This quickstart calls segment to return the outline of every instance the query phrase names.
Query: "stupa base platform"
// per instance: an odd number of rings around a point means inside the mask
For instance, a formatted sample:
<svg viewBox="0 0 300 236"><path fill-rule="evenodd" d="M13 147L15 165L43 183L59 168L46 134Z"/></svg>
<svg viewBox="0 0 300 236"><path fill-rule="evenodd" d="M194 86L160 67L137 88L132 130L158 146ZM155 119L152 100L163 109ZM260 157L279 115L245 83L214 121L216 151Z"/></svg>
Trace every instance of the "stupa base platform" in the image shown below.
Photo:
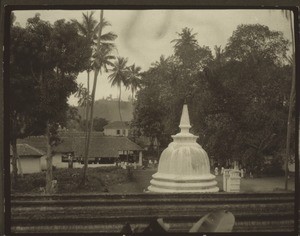
<svg viewBox="0 0 300 236"><path fill-rule="evenodd" d="M205 193L218 192L220 188L216 187L217 183L214 179L215 179L215 175L193 176L180 176L164 174L157 173L153 175L153 179L150 182L151 185L147 188L151 192L176 193L182 192L187 193L187 192L196 193Z"/></svg>

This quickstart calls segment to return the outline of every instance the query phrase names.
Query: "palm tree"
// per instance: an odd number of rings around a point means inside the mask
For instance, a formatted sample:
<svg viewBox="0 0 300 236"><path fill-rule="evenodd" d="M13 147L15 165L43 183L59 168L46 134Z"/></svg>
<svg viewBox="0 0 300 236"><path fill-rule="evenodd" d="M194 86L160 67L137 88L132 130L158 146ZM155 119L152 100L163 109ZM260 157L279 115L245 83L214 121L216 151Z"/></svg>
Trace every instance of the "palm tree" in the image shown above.
<svg viewBox="0 0 300 236"><path fill-rule="evenodd" d="M114 41L117 37L117 35L112 32L107 32L109 33L102 34L100 37L100 41L101 47L106 47L112 50L115 49L116 49L115 44L110 41ZM108 26L112 26L111 25L104 17L102 24L102 29ZM96 28L96 30L100 27L100 23Z"/></svg>
<svg viewBox="0 0 300 236"><path fill-rule="evenodd" d="M156 68L160 67L165 68L167 67L169 62L169 58L165 58L164 54L163 56L162 54L159 59L159 61L157 61L151 64L152 68Z"/></svg>
<svg viewBox="0 0 300 236"><path fill-rule="evenodd" d="M175 51L175 56L178 56L182 61L184 63L189 65L190 64L193 62L193 58L191 56L199 47L196 37L197 33L192 34L192 31L193 30L186 27L184 28L183 28L181 33L178 33L176 34L180 37L177 39L175 39L171 41L171 43L175 43L174 47Z"/></svg>
<svg viewBox="0 0 300 236"><path fill-rule="evenodd" d="M175 50L184 45L191 45L198 46L197 40L195 38L197 34L197 33L192 34L192 29L186 27L184 28L183 28L181 33L177 33L177 35L180 37L177 39L175 39L170 42L175 42Z"/></svg>
<svg viewBox="0 0 300 236"><path fill-rule="evenodd" d="M82 23L79 22L75 20L73 21L77 26L80 33L86 38L87 42L90 46L92 48L94 44L94 40L96 35L97 22L94 18L93 16L94 14L93 10L91 13L87 12L87 14L81 14L83 15L83 19ZM92 68L90 63L87 68L87 88L89 94L90 71L91 73ZM92 49L91 51L90 58L92 57ZM87 110L89 109L87 108L86 108Z"/></svg>
<svg viewBox="0 0 300 236"><path fill-rule="evenodd" d="M110 26L110 23L103 18L103 22L99 23L94 19L94 11L90 12L92 13L87 12L85 15L83 12L83 19L82 23L78 22L79 21L73 20L73 21L77 26L80 33L86 38L88 46L89 45L90 45L91 51L90 58L90 62L88 66L87 67L87 94L82 94L86 97L90 97L90 73L93 68L92 63L92 50L95 45L95 41L97 38L97 33L99 30L101 24L102 29L107 26ZM101 44L103 47L114 48L114 44L110 42L116 39L117 35L111 32L109 32L104 34L100 35L100 40ZM90 99L86 100L85 104L86 112L86 120L88 120L88 116L90 103ZM88 125L86 128L86 137L88 130Z"/></svg>
<svg viewBox="0 0 300 236"><path fill-rule="evenodd" d="M93 125L93 115L94 109L95 95L97 83L98 75L103 71L108 72L107 66L113 66L113 63L111 62L115 57L111 54L113 46L112 42L106 42L110 39L115 39L117 36L105 37L103 36L106 34L102 34L102 29L109 23L103 19L104 12L105 11L101 10L100 15L100 22L97 27L98 32L97 37L97 45L95 54L93 56L94 60L92 65L94 72L94 79L92 92L91 97L92 97L90 113L89 119L87 120L88 126L88 132L86 141L85 150L84 161L83 176L81 184L85 186L86 180L86 173L88 162L89 148L90 142L90 138ZM103 41L105 42L101 42L101 38Z"/></svg>
<svg viewBox="0 0 300 236"><path fill-rule="evenodd" d="M128 70L128 69L126 66L126 64L128 60L127 58L119 57L118 57L114 64L112 69L111 72L112 72L108 77L111 83L111 86L115 86L116 85L119 89L119 110L120 120L122 123L121 108L120 110L121 96L121 92L122 82L123 84L123 85L127 86Z"/></svg>
<svg viewBox="0 0 300 236"><path fill-rule="evenodd" d="M141 87L141 67L137 66L136 67L134 63L133 65L129 66L128 69L128 76L127 81L126 83L128 87L130 87L132 95L132 104L134 100L134 93L135 93L137 89Z"/></svg>
<svg viewBox="0 0 300 236"><path fill-rule="evenodd" d="M79 98L78 102L79 106L83 107L87 107L91 102L91 95L89 93L87 88L84 88L82 83L81 82L78 86L77 93L76 91L75 97Z"/></svg>
<svg viewBox="0 0 300 236"><path fill-rule="evenodd" d="M79 88L77 95L78 98L79 96L79 105L85 107L86 115L86 121L85 134L86 144L87 146L88 125L88 117L90 104L91 100L89 99L90 95L90 73L92 70L92 56L93 48L95 44L94 41L96 37L98 22L94 19L93 14L94 16L94 11L90 12L92 13L87 12L86 14L82 13L82 17L83 19L82 23L81 23L76 20L72 21L76 24L79 31L86 39L86 43L89 45L90 51L90 62L87 66L87 90L84 90L82 84Z"/></svg>

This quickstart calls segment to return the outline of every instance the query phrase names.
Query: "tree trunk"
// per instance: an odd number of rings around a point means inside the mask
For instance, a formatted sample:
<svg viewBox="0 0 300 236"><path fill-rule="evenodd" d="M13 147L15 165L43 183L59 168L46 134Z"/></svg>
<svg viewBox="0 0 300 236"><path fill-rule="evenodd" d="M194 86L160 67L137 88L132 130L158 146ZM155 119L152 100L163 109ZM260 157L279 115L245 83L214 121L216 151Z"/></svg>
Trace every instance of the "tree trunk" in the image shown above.
<svg viewBox="0 0 300 236"><path fill-rule="evenodd" d="M160 153L160 146L158 142L158 140L156 137L157 143L157 157L159 161L160 155L159 156Z"/></svg>
<svg viewBox="0 0 300 236"><path fill-rule="evenodd" d="M17 185L18 181L18 172L17 161L18 157L17 148L17 144L16 146L17 141L14 137L12 141L11 140L12 151L13 153L12 158L11 162L12 160L12 186L13 188Z"/></svg>
<svg viewBox="0 0 300 236"><path fill-rule="evenodd" d="M92 94L92 101L90 113L90 118L88 126L89 126L88 132L86 145L85 150L84 161L83 174L82 183L80 184L85 185L86 183L86 175L88 164L89 148L90 142L90 138L93 125L93 115L94 109L95 91L97 83L97 79L99 72L99 70L96 70L95 72L93 89Z"/></svg>
<svg viewBox="0 0 300 236"><path fill-rule="evenodd" d="M88 80L87 87L88 99L89 99L90 91L90 84L89 86L90 80L90 71L87 71L87 82ZM86 121L88 121L89 105L90 105L88 100L87 99L86 108ZM86 132L88 128L88 122L86 124Z"/></svg>
<svg viewBox="0 0 300 236"><path fill-rule="evenodd" d="M95 94L97 82L98 75L100 71L100 68L96 68L95 66L94 71L94 80L92 94L92 98L90 114L90 119L88 132L86 145L85 149L84 162L83 173L82 180L80 184L83 185L87 184L86 183L86 175L88 163L89 150L90 140L91 133L93 125L93 116L94 108ZM100 17L100 24L98 37L97 42L97 52L99 52L100 48L100 38L102 34L102 30L103 14L103 10L101 10Z"/></svg>
<svg viewBox="0 0 300 236"><path fill-rule="evenodd" d="M119 105L118 103L119 107L118 105L119 111L120 120L122 123L121 109L120 105L121 103L121 83L119 89L120 89L119 96Z"/></svg>
<svg viewBox="0 0 300 236"><path fill-rule="evenodd" d="M16 148L16 157L18 170L18 174L19 174L21 178L23 178L23 174L22 167L21 163L20 158L17 151L17 145Z"/></svg>
<svg viewBox="0 0 300 236"><path fill-rule="evenodd" d="M86 133L87 135L88 125L88 121L89 105L89 100L88 100L87 99L86 108ZM89 83L90 79L90 71L87 71L87 81L88 81L87 85L88 83L87 87L88 99L89 99L89 93L90 89L89 87L90 87Z"/></svg>
<svg viewBox="0 0 300 236"><path fill-rule="evenodd" d="M86 106L86 122L85 139L85 150L87 150L88 146L88 141L89 125L89 115L88 117L89 109L89 101L87 101ZM87 169L88 165L88 156L84 156L84 160L83 175L83 184L85 184L86 174ZM87 79L87 83L88 97L89 95L89 90L90 84L89 86L90 78L90 72L88 69L87 73L88 77Z"/></svg>
<svg viewBox="0 0 300 236"><path fill-rule="evenodd" d="M132 107L134 104L134 90L132 88Z"/></svg>
<svg viewBox="0 0 300 236"><path fill-rule="evenodd" d="M50 125L48 120L46 130L46 144L47 148L46 159L46 193L48 194L52 194L52 178L53 180L52 171L52 152L50 142Z"/></svg>
<svg viewBox="0 0 300 236"><path fill-rule="evenodd" d="M18 170L21 178L23 178L23 173L21 164L20 159L18 154L17 159Z"/></svg>
<svg viewBox="0 0 300 236"><path fill-rule="evenodd" d="M87 73L87 88L88 94L89 96L90 84L90 71L88 68Z"/></svg>
<svg viewBox="0 0 300 236"><path fill-rule="evenodd" d="M289 102L289 110L287 124L287 129L286 148L285 167L285 190L289 189L288 188L288 166L290 154L290 144L291 134L292 126L291 128L292 122L292 113L294 105L295 89L295 69L296 71L295 64L295 50L294 37L292 12L291 11L290 20L290 26L292 37L292 47L293 51L292 62L292 70L293 68L292 75L292 82L290 95Z"/></svg>

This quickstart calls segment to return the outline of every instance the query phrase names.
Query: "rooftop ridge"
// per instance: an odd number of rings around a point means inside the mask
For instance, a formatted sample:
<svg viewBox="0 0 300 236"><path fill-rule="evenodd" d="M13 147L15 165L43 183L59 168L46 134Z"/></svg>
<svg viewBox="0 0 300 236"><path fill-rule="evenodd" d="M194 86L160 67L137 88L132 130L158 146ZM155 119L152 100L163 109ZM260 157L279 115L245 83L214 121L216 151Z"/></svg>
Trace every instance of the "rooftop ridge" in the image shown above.
<svg viewBox="0 0 300 236"><path fill-rule="evenodd" d="M45 155L45 152L34 147L26 143L18 143L17 145L17 149L19 149L18 152L19 155L26 156L35 155L37 154L42 156ZM31 151L32 153L28 152L31 154L26 154L22 153L22 151L26 153L25 151L26 149ZM22 146L24 150L20 150L20 148L22 148ZM9 150L12 152L12 149ZM20 151L20 154L19 152Z"/></svg>

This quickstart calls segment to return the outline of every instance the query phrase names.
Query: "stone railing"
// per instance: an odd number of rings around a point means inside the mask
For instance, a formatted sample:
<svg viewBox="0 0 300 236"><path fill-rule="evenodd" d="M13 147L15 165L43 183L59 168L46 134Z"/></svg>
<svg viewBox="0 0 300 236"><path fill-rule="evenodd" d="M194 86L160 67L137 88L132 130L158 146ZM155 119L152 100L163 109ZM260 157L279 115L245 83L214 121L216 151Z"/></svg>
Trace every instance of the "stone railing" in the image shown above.
<svg viewBox="0 0 300 236"><path fill-rule="evenodd" d="M73 195L61 195L43 196L25 195L19 196L13 195L11 198L11 233L30 233L89 232L93 233L110 232L120 232L124 224L129 223L133 228L138 226L142 227L146 226L154 218L162 217L166 223L170 223L170 232L187 232L192 225L204 215L216 210L229 210L235 217L234 232L268 232L284 231L289 232L294 231L294 221L295 215L294 204L295 198L294 193L225 193L203 194L146 194L129 194L125 195L107 194Z"/></svg>

